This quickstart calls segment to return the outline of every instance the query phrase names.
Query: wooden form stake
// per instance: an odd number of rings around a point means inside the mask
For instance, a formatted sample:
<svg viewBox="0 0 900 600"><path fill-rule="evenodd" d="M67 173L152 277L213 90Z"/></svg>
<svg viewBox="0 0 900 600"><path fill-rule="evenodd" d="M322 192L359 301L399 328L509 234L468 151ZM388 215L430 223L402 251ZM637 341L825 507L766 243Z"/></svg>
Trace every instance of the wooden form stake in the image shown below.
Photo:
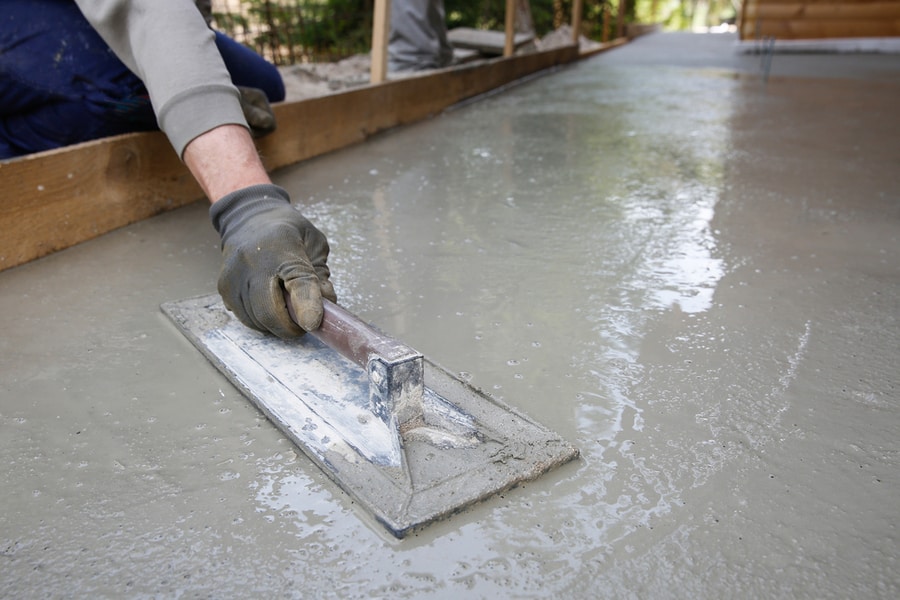
<svg viewBox="0 0 900 600"><path fill-rule="evenodd" d="M574 0L572 11L572 40L576 45L579 44L579 40L581 32L582 17L583 11L583 0Z"/></svg>
<svg viewBox="0 0 900 600"><path fill-rule="evenodd" d="M373 28L371 58L371 69L370 80L372 84L382 83L386 80L388 68L388 44L390 29L390 22L391 0L375 0L373 22Z"/></svg>
<svg viewBox="0 0 900 600"><path fill-rule="evenodd" d="M505 43L503 56L508 57L514 54L515 21L516 7L516 0L506 0L505 27Z"/></svg>
<svg viewBox="0 0 900 600"><path fill-rule="evenodd" d="M603 7L603 24L601 38L601 42L605 44L609 41L609 29L611 18L610 16L609 3L604 2Z"/></svg>

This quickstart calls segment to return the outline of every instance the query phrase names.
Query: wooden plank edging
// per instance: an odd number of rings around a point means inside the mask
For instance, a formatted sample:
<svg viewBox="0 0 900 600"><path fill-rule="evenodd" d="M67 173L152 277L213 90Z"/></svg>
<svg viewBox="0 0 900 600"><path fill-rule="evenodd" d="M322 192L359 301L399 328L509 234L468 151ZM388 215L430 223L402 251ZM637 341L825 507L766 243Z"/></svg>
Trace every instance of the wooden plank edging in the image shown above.
<svg viewBox="0 0 900 600"><path fill-rule="evenodd" d="M166 137L160 132L121 135L36 154L0 163L0 180L5 191L4 201L0 205L0 270L7 269L87 240L112 230L167 210L181 206L202 196L200 188L175 154Z"/></svg>
<svg viewBox="0 0 900 600"><path fill-rule="evenodd" d="M162 212L182 206L202 197L202 192L161 132L126 134L0 162L0 180L4 189L4 202L0 203L0 272ZM420 76L404 78L324 96L274 106L279 129L257 143L267 169L273 170L363 141L376 132L427 118L459 102L497 88L538 71L572 62L583 56L575 45L461 66Z"/></svg>

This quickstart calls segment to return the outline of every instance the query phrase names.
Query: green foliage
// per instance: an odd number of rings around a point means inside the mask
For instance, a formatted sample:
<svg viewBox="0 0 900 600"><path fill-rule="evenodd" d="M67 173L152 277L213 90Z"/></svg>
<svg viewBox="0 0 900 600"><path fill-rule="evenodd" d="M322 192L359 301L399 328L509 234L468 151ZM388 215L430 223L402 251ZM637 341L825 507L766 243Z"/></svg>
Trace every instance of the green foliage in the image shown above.
<svg viewBox="0 0 900 600"><path fill-rule="evenodd" d="M470 27L480 29L503 30L505 21L506 0L445 0L448 28L461 27ZM572 0L530 0L530 9L536 35L541 37L563 25L571 23ZM587 37L601 40L605 5L610 5L609 15L614 24L618 9L616 0L584 0L582 30ZM633 3L629 12L633 12Z"/></svg>
<svg viewBox="0 0 900 600"><path fill-rule="evenodd" d="M649 23L654 22L663 24L669 30L689 30L694 27L719 25L723 22L735 22L740 4L740 0L658 0L654 2L650 0L637 0L635 19L640 22Z"/></svg>
<svg viewBox="0 0 900 600"><path fill-rule="evenodd" d="M502 28L505 18L505 0L482 0L478 1L466 0L445 0L445 8L448 28L465 27L488 29Z"/></svg>
<svg viewBox="0 0 900 600"><path fill-rule="evenodd" d="M293 63L302 61L331 60L369 51L371 42L373 0L242 0L243 14L214 13L217 28L247 44L277 64Z"/></svg>
<svg viewBox="0 0 900 600"><path fill-rule="evenodd" d="M500 30L504 29L506 0L444 0L447 17L448 28L465 27ZM555 7L561 5L566 15L570 14L571 8L571 0L531 0L530 5L532 17L537 35L542 36L556 28L561 23L555 23ZM569 22L568 16L563 22ZM592 1L588 0L587 5Z"/></svg>

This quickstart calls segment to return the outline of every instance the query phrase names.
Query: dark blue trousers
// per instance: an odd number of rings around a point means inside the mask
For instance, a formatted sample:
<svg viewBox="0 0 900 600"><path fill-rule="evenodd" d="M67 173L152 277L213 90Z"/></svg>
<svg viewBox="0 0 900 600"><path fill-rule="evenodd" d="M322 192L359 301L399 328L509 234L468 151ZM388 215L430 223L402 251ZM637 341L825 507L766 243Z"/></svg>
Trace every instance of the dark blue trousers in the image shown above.
<svg viewBox="0 0 900 600"><path fill-rule="evenodd" d="M157 123L144 85L114 54L93 29L71 0L3 0L0 6L0 159L13 157L122 133L157 129ZM277 68L249 49L217 32L216 42L235 85L261 88L273 103L284 99L284 86ZM159 40L160 47L165 47L165 40Z"/></svg>

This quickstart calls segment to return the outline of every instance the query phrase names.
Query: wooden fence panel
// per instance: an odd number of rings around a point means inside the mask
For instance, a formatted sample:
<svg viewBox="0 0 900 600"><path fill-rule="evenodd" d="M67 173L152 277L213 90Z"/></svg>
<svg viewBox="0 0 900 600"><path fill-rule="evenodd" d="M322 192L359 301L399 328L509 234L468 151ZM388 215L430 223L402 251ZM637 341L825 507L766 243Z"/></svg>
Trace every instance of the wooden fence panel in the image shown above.
<svg viewBox="0 0 900 600"><path fill-rule="evenodd" d="M871 37L900 37L900 0L745 0L742 7L740 37L746 40L767 37L786 40L797 39L848 38Z"/></svg>

